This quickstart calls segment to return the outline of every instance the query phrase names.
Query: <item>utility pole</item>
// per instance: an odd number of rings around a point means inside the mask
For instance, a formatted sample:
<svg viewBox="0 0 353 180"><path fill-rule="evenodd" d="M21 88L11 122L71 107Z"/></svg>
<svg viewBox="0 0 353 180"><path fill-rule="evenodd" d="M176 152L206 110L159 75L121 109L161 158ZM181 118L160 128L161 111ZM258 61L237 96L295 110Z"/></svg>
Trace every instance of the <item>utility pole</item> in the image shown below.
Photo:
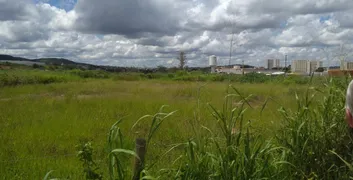
<svg viewBox="0 0 353 180"><path fill-rule="evenodd" d="M287 65L287 55L285 55L285 68L284 71L285 69L284 74L286 77L287 70L288 72Z"/></svg>
<svg viewBox="0 0 353 180"><path fill-rule="evenodd" d="M242 75L244 75L244 59L242 59Z"/></svg>

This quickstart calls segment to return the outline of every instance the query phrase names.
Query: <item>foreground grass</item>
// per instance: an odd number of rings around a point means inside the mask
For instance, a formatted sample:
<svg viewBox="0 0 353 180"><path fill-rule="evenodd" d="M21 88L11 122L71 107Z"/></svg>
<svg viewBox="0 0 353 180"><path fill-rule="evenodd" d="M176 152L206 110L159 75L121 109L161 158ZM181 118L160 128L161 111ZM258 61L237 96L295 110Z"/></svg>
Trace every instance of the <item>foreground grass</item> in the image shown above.
<svg viewBox="0 0 353 180"><path fill-rule="evenodd" d="M195 117L195 109L199 109L198 117L202 125L206 126L216 133L221 133L215 122L207 103L221 109L227 90L228 83L214 82L203 83L197 82L179 82L151 80L147 81L119 81L107 79L109 80L95 80L43 85L28 85L2 88L0 92L0 143L2 147L0 151L0 173L3 179L35 179L42 178L49 171L54 169L56 177L68 177L72 179L83 179L82 168L75 154L77 150L75 146L80 142L93 141L96 152L96 157L105 177L108 177L106 158L107 158L106 143L107 134L112 124L120 118L125 120L119 125L128 141L127 147L133 150L133 142L136 137L144 136L148 131L147 124L142 124L131 131L132 124L143 115L154 113L163 105L169 105L166 111L179 110L167 120L156 135L148 151L150 160L169 149L172 144L186 142L191 137L195 136L191 125ZM261 133L264 138L273 136L274 130L280 127L281 116L277 110L280 104L289 109L295 109L295 91L302 95L305 91L305 86L301 85L251 84L233 84L244 96L252 94L257 95L248 100L252 107L247 110L245 115L253 127L253 132ZM179 150L171 153L156 165L152 171L156 171L167 166ZM268 97L272 97L273 101L269 101L261 114L262 106Z"/></svg>

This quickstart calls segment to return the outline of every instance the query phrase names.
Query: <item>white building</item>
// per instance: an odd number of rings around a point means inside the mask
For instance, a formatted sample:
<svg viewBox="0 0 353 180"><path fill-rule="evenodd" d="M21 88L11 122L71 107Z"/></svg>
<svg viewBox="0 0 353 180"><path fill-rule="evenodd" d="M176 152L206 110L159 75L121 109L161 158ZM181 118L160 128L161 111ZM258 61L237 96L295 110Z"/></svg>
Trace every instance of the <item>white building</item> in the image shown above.
<svg viewBox="0 0 353 180"><path fill-rule="evenodd" d="M340 69L343 70L353 70L353 62L341 62L341 64Z"/></svg>
<svg viewBox="0 0 353 180"><path fill-rule="evenodd" d="M280 60L278 59L267 59L267 68L270 69L275 68L279 68L280 66Z"/></svg>
<svg viewBox="0 0 353 180"><path fill-rule="evenodd" d="M293 60L291 67L292 72L301 73L310 74L314 72L320 67L322 67L323 64L322 61L318 61L300 60Z"/></svg>
<svg viewBox="0 0 353 180"><path fill-rule="evenodd" d="M307 73L311 73L310 74L316 71L318 68L323 66L323 62L321 61L309 61L308 64L308 68Z"/></svg>
<svg viewBox="0 0 353 180"><path fill-rule="evenodd" d="M217 61L217 57L215 55L211 55L210 57L209 55L209 65L211 68L211 73L216 73Z"/></svg>
<svg viewBox="0 0 353 180"><path fill-rule="evenodd" d="M296 72L307 73L307 69L308 61L306 60L293 60L291 67L292 72Z"/></svg>

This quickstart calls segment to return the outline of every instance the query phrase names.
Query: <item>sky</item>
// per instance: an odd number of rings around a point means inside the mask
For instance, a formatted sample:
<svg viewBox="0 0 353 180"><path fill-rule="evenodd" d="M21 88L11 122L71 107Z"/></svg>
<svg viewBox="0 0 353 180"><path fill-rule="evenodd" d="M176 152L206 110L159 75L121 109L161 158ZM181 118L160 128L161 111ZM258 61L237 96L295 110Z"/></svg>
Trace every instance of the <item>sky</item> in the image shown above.
<svg viewBox="0 0 353 180"><path fill-rule="evenodd" d="M232 54L231 64L244 63L257 66L265 66L265 60L271 58L278 58L284 66L284 56L288 55L288 63L296 59L322 60L325 66L338 65L339 56L344 56L348 61L352 60L353 38L353 0L348 0L98 0L0 0L0 54L5 54L30 58L49 57L57 57L70 59L74 61L102 65L148 67L165 66L169 67L178 65L177 55L181 51L185 51L187 59L187 66L208 66L208 56L217 55L219 65L227 65Z"/></svg>

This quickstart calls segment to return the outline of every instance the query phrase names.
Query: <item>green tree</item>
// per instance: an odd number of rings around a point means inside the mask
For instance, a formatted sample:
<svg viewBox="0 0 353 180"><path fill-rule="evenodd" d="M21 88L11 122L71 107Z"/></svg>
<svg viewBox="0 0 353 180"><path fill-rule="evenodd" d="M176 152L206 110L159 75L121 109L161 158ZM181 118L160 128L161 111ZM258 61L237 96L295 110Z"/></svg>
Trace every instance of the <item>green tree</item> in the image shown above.
<svg viewBox="0 0 353 180"><path fill-rule="evenodd" d="M168 68L163 66L158 66L157 69L158 72L164 72L162 73L168 72Z"/></svg>
<svg viewBox="0 0 353 180"><path fill-rule="evenodd" d="M39 65L35 63L35 64L32 65L33 68L36 69L40 67Z"/></svg>
<svg viewBox="0 0 353 180"><path fill-rule="evenodd" d="M177 58L179 61L179 67L180 69L184 69L185 66L187 62L185 53L182 51L179 53L179 57Z"/></svg>
<svg viewBox="0 0 353 180"><path fill-rule="evenodd" d="M324 72L324 68L322 67L320 67L316 69L315 72Z"/></svg>

